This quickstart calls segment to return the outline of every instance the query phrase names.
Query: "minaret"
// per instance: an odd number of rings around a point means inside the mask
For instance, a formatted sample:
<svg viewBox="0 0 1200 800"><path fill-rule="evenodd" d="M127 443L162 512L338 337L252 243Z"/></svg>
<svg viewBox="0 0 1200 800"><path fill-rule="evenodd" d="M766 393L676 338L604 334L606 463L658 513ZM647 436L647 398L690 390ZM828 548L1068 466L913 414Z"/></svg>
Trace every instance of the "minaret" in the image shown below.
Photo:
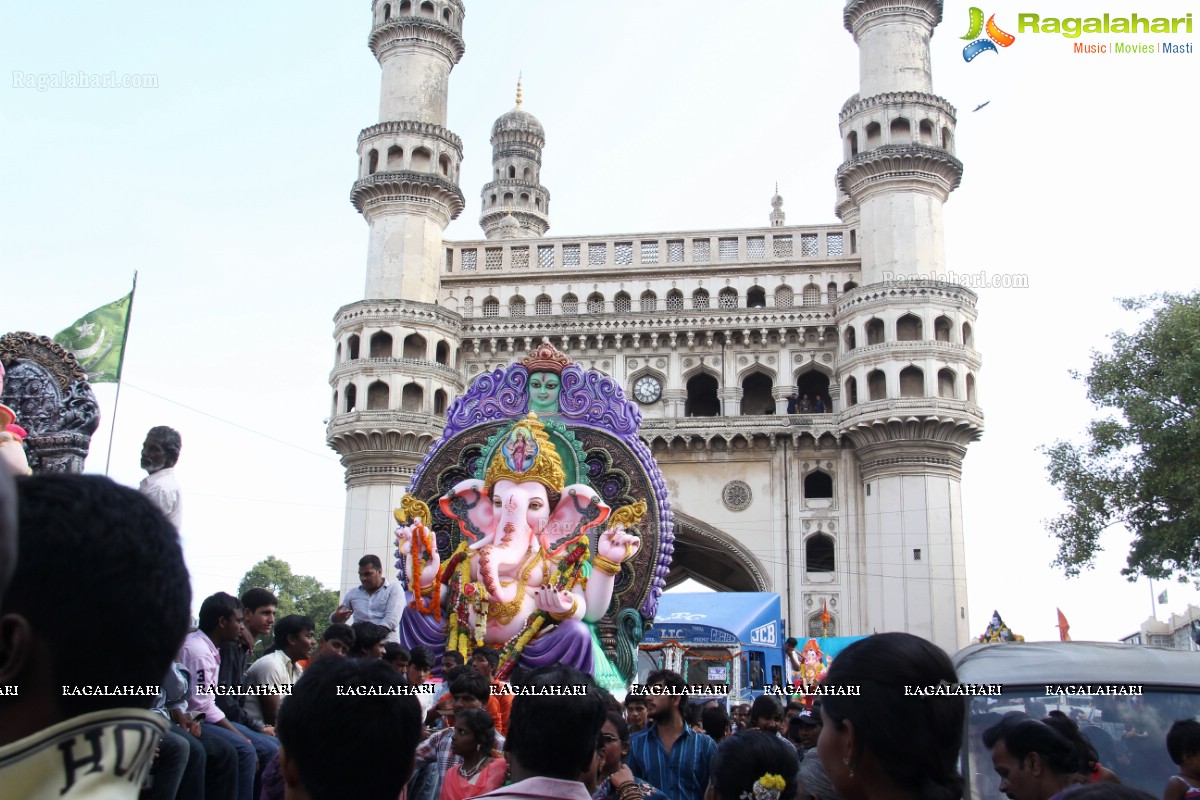
<svg viewBox="0 0 1200 800"><path fill-rule="evenodd" d="M549 191L539 182L545 133L538 119L522 108L522 86L518 78L515 107L497 119L493 126L490 140L493 147L493 180L484 185L482 192L482 209L480 224L488 239L535 238L544 236L549 227Z"/></svg>
<svg viewBox="0 0 1200 800"><path fill-rule="evenodd" d="M357 559L368 552L379 556L392 575L392 517L411 473L440 431L448 400L462 390L462 379L454 367L459 349L461 318L438 305L440 277L445 261L442 236L446 227L465 207L458 185L462 140L446 128L449 74L464 54L462 27L465 10L461 0L390 2L374 0L368 44L382 71L379 122L363 130L358 137L359 174L351 192L351 201L370 226L365 299L339 309L335 317L336 358L330 381L333 391L333 411L327 431L327 443L341 455L347 483L342 589L356 584Z"/></svg>
<svg viewBox="0 0 1200 800"><path fill-rule="evenodd" d="M955 108L932 92L929 41L942 15L942 0L846 0L844 22L860 49L860 91L844 105L839 118L846 159L837 172L838 216L858 228L857 249L861 256L861 285L838 298L835 308L841 347L836 370L843 400L842 432L854 444L858 473L859 530L850 532L845 545L864 568L851 589L851 612L860 631L904 630L925 637L952 653L968 642L961 486L962 463L969 443L981 436L983 419L975 394L980 358L973 345L977 295L963 287L939 282L945 273L942 205L960 181L963 166L953 155Z"/></svg>
<svg viewBox="0 0 1200 800"><path fill-rule="evenodd" d="M769 216L770 224L771 227L783 227L785 223L785 212L783 212L782 207L784 201L778 191L778 184L776 184L775 193L771 199L772 211Z"/></svg>

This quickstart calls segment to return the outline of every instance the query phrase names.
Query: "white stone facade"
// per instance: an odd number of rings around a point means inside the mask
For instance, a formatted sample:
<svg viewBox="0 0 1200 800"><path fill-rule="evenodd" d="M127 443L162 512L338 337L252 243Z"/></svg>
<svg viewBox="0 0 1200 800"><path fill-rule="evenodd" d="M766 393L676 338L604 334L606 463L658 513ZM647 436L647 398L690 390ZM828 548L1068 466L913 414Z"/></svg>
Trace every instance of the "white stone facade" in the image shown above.
<svg viewBox="0 0 1200 800"><path fill-rule="evenodd" d="M549 340L579 363L621 378L644 412L643 433L664 470L679 523L673 582L690 576L715 587L780 592L792 634L821 633L816 617L827 606L837 635L907 629L952 650L968 643L960 479L965 447L981 434L975 295L963 287L923 281L883 281L883 272L924 273L943 270L941 206L962 173L953 153L954 108L931 93L928 42L942 5L931 0L850 0L844 17L862 52L861 91L844 106L839 120L847 157L837 173L839 224L787 226L777 193L762 228L552 238L549 229L549 193L541 183L541 149L547 134L520 103L493 128L494 178L482 191L482 240L444 243L440 231L463 209L457 179L462 145L445 128L445 102L418 92L444 79L461 53L462 3L386 4L376 2L373 41L388 43L381 122L359 137L364 166L354 196L367 198L364 180L387 186L362 202L371 229L366 300L339 309L335 319L336 358L329 442L344 457L348 489L343 584L353 586L358 557L367 551L390 557L391 512L410 473L439 433L445 407L472 379ZM822 396L828 407L787 413L792 392ZM429 151L428 173L413 167L392 149ZM424 133L396 126L418 119Z"/></svg>

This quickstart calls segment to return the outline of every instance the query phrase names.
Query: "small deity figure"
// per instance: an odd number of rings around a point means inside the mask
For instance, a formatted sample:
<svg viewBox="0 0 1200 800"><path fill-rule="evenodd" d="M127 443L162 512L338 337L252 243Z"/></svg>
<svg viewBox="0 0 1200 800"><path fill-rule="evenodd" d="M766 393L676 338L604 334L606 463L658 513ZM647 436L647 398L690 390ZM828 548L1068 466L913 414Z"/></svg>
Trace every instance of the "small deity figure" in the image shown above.
<svg viewBox="0 0 1200 800"><path fill-rule="evenodd" d="M444 565L426 525L430 517L426 504L407 494L396 535L410 606L401 619L401 640L410 647L420 644L440 653L444 647L468 655L480 645L502 648L498 675L502 677L517 663L531 667L562 662L590 672L601 652L591 626L607 612L621 564L637 555L642 540L624 530L641 516L620 513L598 537L595 556L591 557L588 535L610 517L610 509L593 489L582 483L567 485L562 459L535 412L513 424L487 458L484 476L458 482L440 500L440 508L458 523L464 541Z"/></svg>
<svg viewBox="0 0 1200 800"><path fill-rule="evenodd" d="M178 461L181 449L181 437L178 431L166 426L156 426L148 432L141 452L141 467L149 473L139 486L139 491L155 504L178 530L181 524L182 512L181 488L174 474L174 468Z"/></svg>
<svg viewBox="0 0 1200 800"><path fill-rule="evenodd" d="M568 357L549 344L543 344L533 351L520 362L528 370L529 411L542 416L555 415L559 413L559 397L561 386L563 369L571 363Z"/></svg>
<svg viewBox="0 0 1200 800"><path fill-rule="evenodd" d="M825 671L824 657L815 639L809 639L801 652L801 679L804 689L809 689L822 677Z"/></svg>
<svg viewBox="0 0 1200 800"><path fill-rule="evenodd" d="M514 428L505 442L503 448L508 466L516 472L524 472L531 466L537 455L537 446L532 440L532 436L528 429L520 426Z"/></svg>

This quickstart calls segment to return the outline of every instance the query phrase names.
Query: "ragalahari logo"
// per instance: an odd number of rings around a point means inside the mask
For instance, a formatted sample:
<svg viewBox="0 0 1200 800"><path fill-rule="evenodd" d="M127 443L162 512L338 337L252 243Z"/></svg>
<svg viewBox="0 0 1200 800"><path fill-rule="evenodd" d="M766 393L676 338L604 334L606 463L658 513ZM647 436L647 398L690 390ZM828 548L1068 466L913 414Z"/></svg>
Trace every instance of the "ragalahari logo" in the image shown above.
<svg viewBox="0 0 1200 800"><path fill-rule="evenodd" d="M1015 37L996 26L994 13L984 24L984 12L978 7L969 8L970 24L967 34L961 38L965 40L972 40L963 50L964 61L970 62L978 55L987 51L998 52L996 45L1007 47L1014 43ZM978 38L985 30L988 38Z"/></svg>

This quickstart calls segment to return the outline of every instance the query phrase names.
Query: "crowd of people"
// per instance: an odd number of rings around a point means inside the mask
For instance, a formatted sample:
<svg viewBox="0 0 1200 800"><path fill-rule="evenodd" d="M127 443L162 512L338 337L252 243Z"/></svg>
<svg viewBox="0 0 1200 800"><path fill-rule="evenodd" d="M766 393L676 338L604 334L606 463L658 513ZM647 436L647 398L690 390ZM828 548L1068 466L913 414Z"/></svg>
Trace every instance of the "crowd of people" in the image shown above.
<svg viewBox="0 0 1200 800"><path fill-rule="evenodd" d="M0 474L0 796L19 798L188 798L216 800L466 800L480 796L493 800L785 800L804 798L956 800L964 795L959 766L966 709L960 698L908 696L903 687L957 682L954 666L943 650L909 633L882 633L852 643L830 664L825 687L858 687L860 692L825 695L814 705L764 696L728 709L718 702L692 702L680 674L660 669L622 703L589 676L562 664L516 675L517 687L497 681L495 651L447 652L436 661L427 647L406 648L395 641L376 561L361 563L362 596L348 597L316 640L314 619L299 615L277 617L278 600L266 589L214 594L201 602L197 629L187 630L192 597L176 529L147 497L98 476L47 475L13 480ZM1150 797L1118 783L1072 720L1055 712L1042 719L1013 713L981 733L1004 794L1016 800ZM1180 771L1166 786L1166 800L1200 796L1200 723L1185 720L1173 726L1165 744ZM265 654L253 658L255 642L271 634Z"/></svg>

